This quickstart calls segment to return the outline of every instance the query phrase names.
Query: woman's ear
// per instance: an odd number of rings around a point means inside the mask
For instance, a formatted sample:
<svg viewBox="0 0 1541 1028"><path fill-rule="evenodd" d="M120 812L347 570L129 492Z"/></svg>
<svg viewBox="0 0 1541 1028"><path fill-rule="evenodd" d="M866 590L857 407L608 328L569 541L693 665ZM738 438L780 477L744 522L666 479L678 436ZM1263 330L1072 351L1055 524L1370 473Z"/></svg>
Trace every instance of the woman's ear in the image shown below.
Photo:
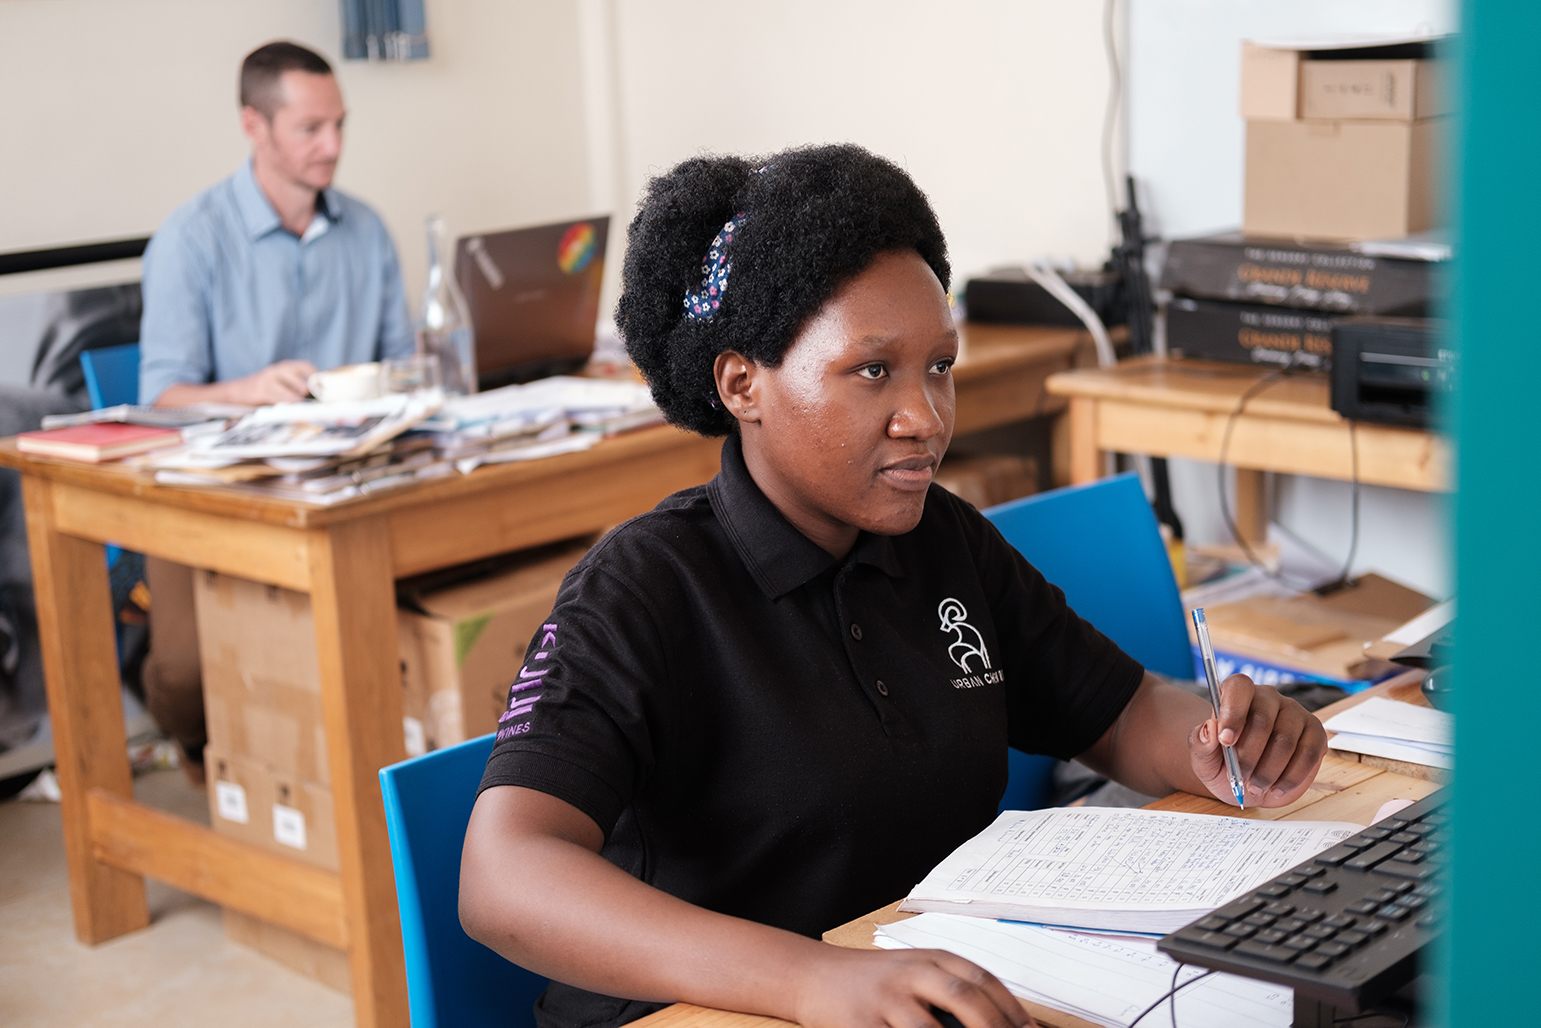
<svg viewBox="0 0 1541 1028"><path fill-rule="evenodd" d="M728 350L718 355L714 363L714 378L719 398L728 411L741 422L757 422L761 419L758 409L756 381L760 367L749 359L734 351Z"/></svg>

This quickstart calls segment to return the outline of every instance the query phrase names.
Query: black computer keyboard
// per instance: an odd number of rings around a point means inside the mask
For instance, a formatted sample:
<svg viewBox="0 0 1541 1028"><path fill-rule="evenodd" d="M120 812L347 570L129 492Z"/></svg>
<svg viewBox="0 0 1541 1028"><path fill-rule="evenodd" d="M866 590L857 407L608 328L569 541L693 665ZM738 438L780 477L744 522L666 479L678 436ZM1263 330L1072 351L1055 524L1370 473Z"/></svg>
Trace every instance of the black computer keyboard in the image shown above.
<svg viewBox="0 0 1541 1028"><path fill-rule="evenodd" d="M1439 936L1441 923L1436 901L1443 887L1447 790L1442 789L1214 911L1208 916L1162 939L1158 948L1177 961L1290 986L1301 996L1350 1012L1367 1010L1418 975L1418 952Z"/></svg>

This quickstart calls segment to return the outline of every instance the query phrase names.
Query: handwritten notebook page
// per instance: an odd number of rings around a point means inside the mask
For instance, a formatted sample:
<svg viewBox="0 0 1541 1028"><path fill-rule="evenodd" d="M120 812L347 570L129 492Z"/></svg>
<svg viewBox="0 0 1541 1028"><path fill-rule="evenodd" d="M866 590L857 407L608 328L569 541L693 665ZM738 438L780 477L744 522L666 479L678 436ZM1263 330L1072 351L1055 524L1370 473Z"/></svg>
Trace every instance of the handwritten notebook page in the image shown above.
<svg viewBox="0 0 1541 1028"><path fill-rule="evenodd" d="M910 893L900 910L949 912L1079 927L1162 933L1172 931L1360 830L1362 826L1340 822L1266 821L1158 811L1105 808L1060 808L1001 814L991 827L950 854Z"/></svg>

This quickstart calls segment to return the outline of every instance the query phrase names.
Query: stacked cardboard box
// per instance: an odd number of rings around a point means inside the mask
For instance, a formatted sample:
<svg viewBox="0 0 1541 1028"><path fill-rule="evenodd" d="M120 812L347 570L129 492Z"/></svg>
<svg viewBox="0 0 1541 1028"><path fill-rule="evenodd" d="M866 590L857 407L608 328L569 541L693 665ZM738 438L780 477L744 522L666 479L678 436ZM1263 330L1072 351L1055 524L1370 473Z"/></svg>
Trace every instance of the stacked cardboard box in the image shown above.
<svg viewBox="0 0 1541 1028"><path fill-rule="evenodd" d="M313 619L308 595L212 572L195 575L195 593L209 741L205 756L212 824L216 830L255 845L335 871L339 865ZM398 640L403 692L403 730L406 752L416 754L492 731L532 634L550 610L562 578L593 542L586 538L497 561L495 573L471 577L439 575L435 588L413 591L414 607L398 611ZM341 990L348 987L347 955L283 929L232 911L225 912L226 935Z"/></svg>
<svg viewBox="0 0 1541 1028"><path fill-rule="evenodd" d="M206 571L195 575L195 594L209 742L205 755L212 824L217 832L335 871L338 865L313 620L308 595ZM227 909L225 916L226 935L340 990L348 987L347 955L273 925Z"/></svg>
<svg viewBox="0 0 1541 1028"><path fill-rule="evenodd" d="M1244 230L1249 235L1350 241L1399 237L1438 226L1438 149L1449 111L1441 79L1443 72L1429 41L1404 40L1369 45L1279 44L1243 43L1241 63L1241 113L1247 122Z"/></svg>
<svg viewBox="0 0 1541 1028"><path fill-rule="evenodd" d="M448 583L436 577L404 585L397 622L403 680L405 725L409 753L446 746L493 731L508 702L509 692L533 635L550 612L563 578L595 542L592 536L529 551L487 573Z"/></svg>
<svg viewBox="0 0 1541 1028"><path fill-rule="evenodd" d="M1405 236L1438 226L1437 148L1449 111L1441 80L1443 69L1428 40L1361 40L1242 45L1240 104L1247 131L1243 233L1173 242L1163 274L1163 286L1176 294L1167 309L1167 349L1189 356L1317 370L1331 367L1333 322L1346 315L1423 316L1433 301L1436 278L1427 261L1384 256L1356 244Z"/></svg>

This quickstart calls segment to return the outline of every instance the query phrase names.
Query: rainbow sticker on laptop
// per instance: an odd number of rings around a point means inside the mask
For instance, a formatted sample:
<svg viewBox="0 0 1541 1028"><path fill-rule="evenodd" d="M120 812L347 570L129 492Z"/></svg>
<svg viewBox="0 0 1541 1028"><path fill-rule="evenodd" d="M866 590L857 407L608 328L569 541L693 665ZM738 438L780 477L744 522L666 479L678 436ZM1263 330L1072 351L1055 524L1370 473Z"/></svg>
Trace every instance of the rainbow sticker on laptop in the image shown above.
<svg viewBox="0 0 1541 1028"><path fill-rule="evenodd" d="M557 248L557 262L561 270L567 274L576 274L586 269L593 260L596 250L596 238L594 225L585 222L572 225L563 235Z"/></svg>

